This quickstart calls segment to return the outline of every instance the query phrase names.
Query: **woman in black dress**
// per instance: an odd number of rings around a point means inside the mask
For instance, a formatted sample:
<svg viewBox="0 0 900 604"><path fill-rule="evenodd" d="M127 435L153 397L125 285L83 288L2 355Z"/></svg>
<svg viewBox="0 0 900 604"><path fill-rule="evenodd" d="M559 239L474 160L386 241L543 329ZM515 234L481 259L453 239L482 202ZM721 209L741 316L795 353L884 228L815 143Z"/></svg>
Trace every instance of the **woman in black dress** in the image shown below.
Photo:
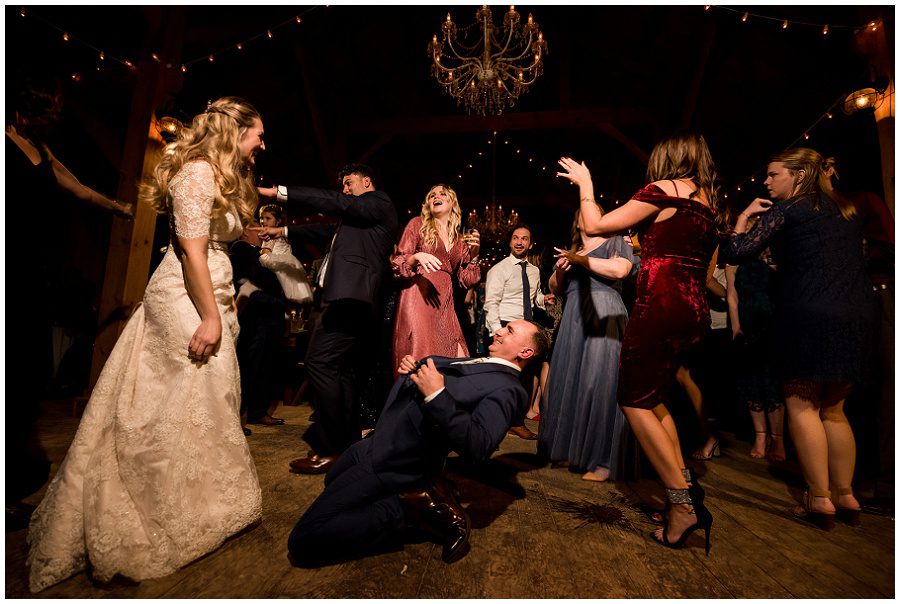
<svg viewBox="0 0 900 604"><path fill-rule="evenodd" d="M874 297L866 274L862 243L862 229L852 205L824 193L823 158L814 150L799 148L783 152L770 161L765 182L772 200L755 199L739 217L727 249L730 263L746 262L756 257L766 246L770 246L780 273L775 294L775 361L786 402L792 436L808 488L798 513L828 531L833 526L836 513L851 524L858 522L859 505L851 490L856 453L853 433L843 411L843 401L861 374L865 352L871 348ZM762 214L753 229L746 230L749 217Z"/></svg>

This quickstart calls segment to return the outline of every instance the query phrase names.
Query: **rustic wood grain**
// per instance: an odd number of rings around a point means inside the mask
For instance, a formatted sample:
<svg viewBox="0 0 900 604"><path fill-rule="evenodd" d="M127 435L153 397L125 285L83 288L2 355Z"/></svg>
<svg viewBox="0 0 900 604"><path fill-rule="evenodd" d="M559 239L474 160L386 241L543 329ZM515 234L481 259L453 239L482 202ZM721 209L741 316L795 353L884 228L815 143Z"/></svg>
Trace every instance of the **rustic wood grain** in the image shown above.
<svg viewBox="0 0 900 604"><path fill-rule="evenodd" d="M702 533L697 531L682 551L669 550L653 542L648 535L655 527L645 509L662 506L662 487L652 479L599 483L583 481L578 474L538 463L534 442L508 435L490 462L475 466L451 455L446 474L455 482L472 521L471 552L452 566L440 561L440 547L426 540L406 544L403 549L317 569L294 569L286 558L286 540L295 522L323 488L323 477L289 474L287 462L308 452L300 437L308 425L308 406L280 408L288 423L280 427L250 426L254 434L248 438L264 494L262 523L228 540L220 549L169 576L136 584L121 580L99 587L83 572L35 596L59 598L251 598L849 598L894 596L894 519L863 514L863 526L854 529L841 524L828 534L790 515L803 485L795 464L774 465L748 458L749 444L729 440L722 457L708 462L693 462L701 478L714 519L711 555L704 555ZM38 429L56 471L73 437L78 419L71 416L71 401L47 402ZM25 530L6 533L6 597L28 597ZM37 505L44 490L27 500Z"/></svg>

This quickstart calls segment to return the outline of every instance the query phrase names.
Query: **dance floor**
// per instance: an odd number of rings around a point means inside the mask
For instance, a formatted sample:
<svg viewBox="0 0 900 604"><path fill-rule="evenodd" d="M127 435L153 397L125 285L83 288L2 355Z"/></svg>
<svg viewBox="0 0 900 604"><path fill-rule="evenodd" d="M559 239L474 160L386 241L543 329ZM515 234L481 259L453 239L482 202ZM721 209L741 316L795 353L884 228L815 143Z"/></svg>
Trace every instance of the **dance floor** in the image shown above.
<svg viewBox="0 0 900 604"><path fill-rule="evenodd" d="M894 518L863 513L861 528L842 525L827 533L792 517L789 511L800 495L796 464L771 465L748 457L749 444L726 438L723 456L710 462L696 462L714 519L710 557L705 556L701 531L693 534L685 550L671 551L651 541L646 534L654 528L643 510L662 505L662 489L649 478L630 483L589 483L564 468L538 467L534 459L535 443L508 436L490 462L476 469L451 456L447 468L472 519L471 552L452 566L441 563L439 546L426 542L409 544L402 550L325 568L310 570L292 568L286 557L286 539L294 523L322 488L322 476L300 476L288 473L288 461L307 452L300 438L308 423L308 406L278 409L288 423L280 427L254 426L249 441L263 489L263 523L227 542L222 548L165 578L133 584L124 581L95 586L83 572L41 593L37 597L208 598L572 598L873 598L894 597ZM48 403L39 429L56 471L77 426L70 403ZM27 587L25 529L6 533L6 598L30 597ZM43 490L27 501L37 504Z"/></svg>

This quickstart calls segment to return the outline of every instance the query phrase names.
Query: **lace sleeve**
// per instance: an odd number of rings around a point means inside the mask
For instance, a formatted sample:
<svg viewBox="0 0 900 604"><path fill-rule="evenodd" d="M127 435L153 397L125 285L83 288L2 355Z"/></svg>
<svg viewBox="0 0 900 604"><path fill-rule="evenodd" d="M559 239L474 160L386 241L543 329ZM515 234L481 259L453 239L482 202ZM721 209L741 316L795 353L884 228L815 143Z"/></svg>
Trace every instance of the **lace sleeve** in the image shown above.
<svg viewBox="0 0 900 604"><path fill-rule="evenodd" d="M186 239L195 239L209 236L210 222L215 193L215 182L212 168L206 161L194 161L185 164L172 181L170 188L176 236Z"/></svg>
<svg viewBox="0 0 900 604"><path fill-rule="evenodd" d="M724 263L736 265L755 258L767 247L772 239L784 224L784 215L780 206L776 204L769 211L762 215L752 229L746 233L733 235L722 249L724 253Z"/></svg>

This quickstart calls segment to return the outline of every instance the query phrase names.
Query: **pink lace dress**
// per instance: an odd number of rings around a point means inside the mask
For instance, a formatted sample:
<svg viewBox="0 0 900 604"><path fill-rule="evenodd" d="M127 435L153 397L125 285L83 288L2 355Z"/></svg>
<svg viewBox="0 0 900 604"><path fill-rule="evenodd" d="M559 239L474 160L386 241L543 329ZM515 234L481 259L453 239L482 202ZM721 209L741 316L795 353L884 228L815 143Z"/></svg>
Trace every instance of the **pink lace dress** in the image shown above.
<svg viewBox="0 0 900 604"><path fill-rule="evenodd" d="M477 262L471 262L469 248L460 236L448 251L440 239L433 245L426 244L419 232L422 222L421 217L415 217L408 223L401 238L393 263L394 276L401 280L401 290L397 311L393 341L393 368L395 376L400 359L409 354L418 359L430 355L456 357L460 347L465 357L469 354L454 306L454 286L466 290L477 284L480 279L480 268ZM425 252L434 255L442 262L440 271L426 274L419 264L412 270L409 265L409 260L416 252Z"/></svg>

